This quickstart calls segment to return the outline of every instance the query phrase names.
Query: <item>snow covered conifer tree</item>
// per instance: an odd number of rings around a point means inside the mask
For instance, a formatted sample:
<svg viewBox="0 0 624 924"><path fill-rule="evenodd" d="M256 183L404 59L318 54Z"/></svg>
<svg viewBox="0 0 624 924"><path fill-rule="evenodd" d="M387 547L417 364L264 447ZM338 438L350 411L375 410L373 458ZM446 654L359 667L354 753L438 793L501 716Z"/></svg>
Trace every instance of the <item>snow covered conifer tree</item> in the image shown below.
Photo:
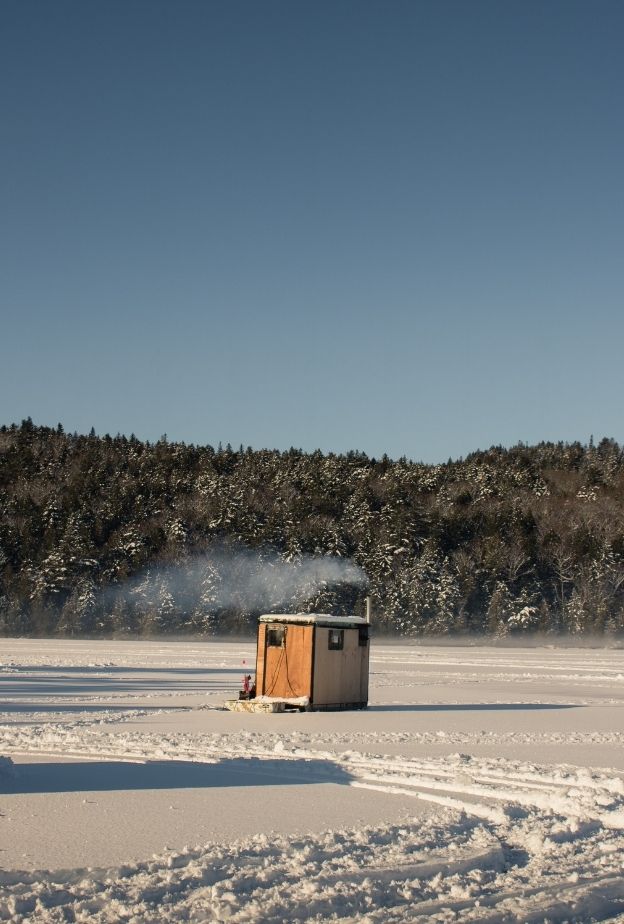
<svg viewBox="0 0 624 924"><path fill-rule="evenodd" d="M514 612L510 593L506 583L498 580L491 595L486 617L488 631L495 637L503 637L509 633L509 621Z"/></svg>

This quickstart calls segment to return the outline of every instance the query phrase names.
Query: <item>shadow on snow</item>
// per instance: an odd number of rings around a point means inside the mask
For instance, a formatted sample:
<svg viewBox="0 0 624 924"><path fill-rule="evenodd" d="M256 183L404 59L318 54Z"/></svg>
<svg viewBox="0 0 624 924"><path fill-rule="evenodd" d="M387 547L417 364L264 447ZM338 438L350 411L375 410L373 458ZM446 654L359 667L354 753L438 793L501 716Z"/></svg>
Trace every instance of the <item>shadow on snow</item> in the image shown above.
<svg viewBox="0 0 624 924"><path fill-rule="evenodd" d="M397 704L369 705L367 712L438 712L461 711L522 711L555 710L583 708L575 704L533 703L462 703L460 704Z"/></svg>
<svg viewBox="0 0 624 924"><path fill-rule="evenodd" d="M173 670L176 674L194 674L201 676L208 674L226 674L231 673L238 674L244 670L245 665L238 667L192 667L160 665L156 664L151 666L134 666L98 664L80 665L27 665L21 664L4 664L2 673L14 676L33 674L57 675L61 677L72 674L86 675L93 674L100 675L153 674L168 673Z"/></svg>
<svg viewBox="0 0 624 924"><path fill-rule="evenodd" d="M16 713L30 714L35 713L69 713L73 714L90 713L107 713L150 712L165 711L169 712L182 711L190 711L190 707L184 706L167 705L166 707L160 706L152 706L139 704L113 705L106 701L95 703L36 703L8 702L4 703L0 702L0 715Z"/></svg>
<svg viewBox="0 0 624 924"><path fill-rule="evenodd" d="M140 790L164 790L283 785L298 785L332 783L337 784L348 784L353 776L329 760L267 760L239 758L223 760L213 763L200 763L181 761L152 761L145 763L134 763L119 761L55 762L16 764L17 778L1 781L0 791L9 794L127 791Z"/></svg>
<svg viewBox="0 0 624 924"><path fill-rule="evenodd" d="M203 677L188 679L157 677L137 679L131 678L88 677L74 678L61 677L57 678L48 678L45 682L35 677L12 677L10 681L0 676L0 696L11 697L25 697L44 696L67 697L83 695L97 695L104 696L113 693L122 693L134 694L167 692L171 690L181 693L202 692L214 690L236 689L237 683L232 677L224 678L220 681ZM239 674L242 682L242 670Z"/></svg>

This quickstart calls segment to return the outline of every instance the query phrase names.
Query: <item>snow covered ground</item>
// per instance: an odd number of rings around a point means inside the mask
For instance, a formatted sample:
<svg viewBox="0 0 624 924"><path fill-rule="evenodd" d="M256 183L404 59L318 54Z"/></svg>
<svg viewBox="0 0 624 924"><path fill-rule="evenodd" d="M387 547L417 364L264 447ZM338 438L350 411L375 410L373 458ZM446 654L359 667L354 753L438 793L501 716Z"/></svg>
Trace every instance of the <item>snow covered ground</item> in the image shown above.
<svg viewBox="0 0 624 924"><path fill-rule="evenodd" d="M254 662L251 642L108 642L0 640L0 920L128 922L194 921L275 922L339 920L345 922L583 922L624 919L624 649L440 647L372 643L370 708L363 712L255 715L223 712L220 704L238 689L243 672Z"/></svg>

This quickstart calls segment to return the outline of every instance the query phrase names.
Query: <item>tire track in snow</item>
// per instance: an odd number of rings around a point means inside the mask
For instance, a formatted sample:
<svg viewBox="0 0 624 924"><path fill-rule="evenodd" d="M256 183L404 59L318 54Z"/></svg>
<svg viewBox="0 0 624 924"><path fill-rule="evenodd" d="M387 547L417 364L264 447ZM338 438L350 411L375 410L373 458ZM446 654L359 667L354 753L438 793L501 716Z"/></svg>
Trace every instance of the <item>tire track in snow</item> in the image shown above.
<svg viewBox="0 0 624 924"><path fill-rule="evenodd" d="M276 734L220 735L157 734L127 729L84 728L78 722L73 726L0 727L0 753L52 754L79 759L125 761L182 760L216 763L220 760L271 761L285 767L297 760L298 772L330 760L349 774L351 785L410 796L440 804L440 813L408 825L267 840L255 838L243 845L207 845L117 869L4 874L0 879L0 920L54 922L73 919L107 924L131 918L136 922L222 920L237 922L342 921L401 923L436 920L520 922L611 920L624 909L624 783L622 774L457 754L441 758L406 758L347 751L341 754L286 745Z"/></svg>
<svg viewBox="0 0 624 924"><path fill-rule="evenodd" d="M111 733L42 726L26 730L0 729L0 751L9 754L62 754L74 758L143 761L168 759L203 762L238 759L274 760L308 762L312 771L316 762L322 761L335 764L349 774L354 784L375 785L377 790L413 795L432 801L431 794L442 794L462 803L468 813L476 802L475 813L483 816L483 801L505 811L507 805L558 813L565 816L597 820L610 827L624 827L624 778L620 775L582 769L537 767L499 758L477 758L460 754L430 759L367 755L351 751L343 754L284 746L281 740L251 743L244 737L213 740L210 736L160 735L139 732Z"/></svg>

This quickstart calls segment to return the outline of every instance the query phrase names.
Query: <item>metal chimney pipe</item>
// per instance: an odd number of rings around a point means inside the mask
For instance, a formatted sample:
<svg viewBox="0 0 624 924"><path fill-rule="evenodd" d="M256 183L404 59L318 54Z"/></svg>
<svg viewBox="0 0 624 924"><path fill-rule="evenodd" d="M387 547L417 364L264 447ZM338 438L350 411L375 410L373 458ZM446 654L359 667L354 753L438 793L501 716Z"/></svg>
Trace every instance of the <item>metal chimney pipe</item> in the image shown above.
<svg viewBox="0 0 624 924"><path fill-rule="evenodd" d="M372 600L370 596L367 596L365 600L365 604L366 610L365 608L366 615L365 617L367 622L370 624L372 620Z"/></svg>

